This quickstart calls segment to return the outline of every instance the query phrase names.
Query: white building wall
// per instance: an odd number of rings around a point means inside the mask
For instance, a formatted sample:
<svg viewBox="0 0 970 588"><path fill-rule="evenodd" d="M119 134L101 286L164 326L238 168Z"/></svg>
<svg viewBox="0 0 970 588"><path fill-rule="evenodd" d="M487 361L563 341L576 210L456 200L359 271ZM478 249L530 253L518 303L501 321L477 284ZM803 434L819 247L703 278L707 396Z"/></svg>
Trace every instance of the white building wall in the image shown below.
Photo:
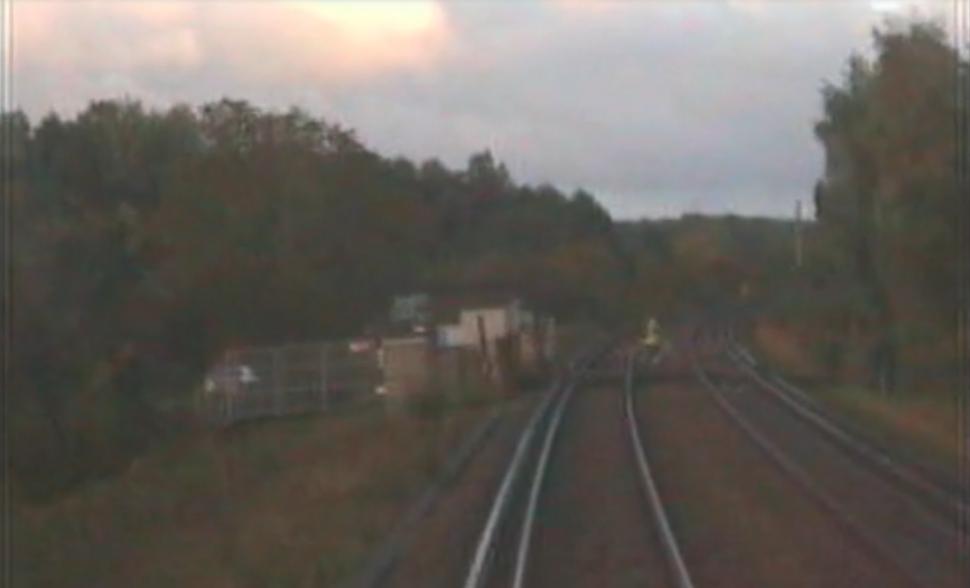
<svg viewBox="0 0 970 588"><path fill-rule="evenodd" d="M470 334L472 343L477 344L480 338L479 327L479 318L481 318L484 327L486 340L491 341L505 336L511 332L512 327L510 314L507 308L501 307L497 308L486 308L461 311L460 323L466 334Z"/></svg>
<svg viewBox="0 0 970 588"><path fill-rule="evenodd" d="M439 344L445 347L476 347L480 344L479 321L480 316L484 325L486 339L488 343L531 327L534 320L532 313L522 308L520 301L515 301L507 306L461 310L457 324L446 324L437 326L437 339Z"/></svg>
<svg viewBox="0 0 970 588"><path fill-rule="evenodd" d="M470 333L469 335L460 323L451 325L439 325L437 328L437 341L440 346L448 348L465 347L471 346L473 342L470 338Z"/></svg>

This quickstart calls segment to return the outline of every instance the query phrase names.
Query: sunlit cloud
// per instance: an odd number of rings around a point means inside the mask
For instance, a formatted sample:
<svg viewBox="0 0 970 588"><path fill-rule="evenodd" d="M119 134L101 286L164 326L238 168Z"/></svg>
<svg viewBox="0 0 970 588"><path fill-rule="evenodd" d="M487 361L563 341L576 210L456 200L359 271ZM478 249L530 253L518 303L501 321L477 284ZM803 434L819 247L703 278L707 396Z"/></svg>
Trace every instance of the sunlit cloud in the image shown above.
<svg viewBox="0 0 970 588"><path fill-rule="evenodd" d="M904 3L898 0L875 0L870 2L870 7L873 11L881 13L896 13L900 12L904 5Z"/></svg>
<svg viewBox="0 0 970 588"><path fill-rule="evenodd" d="M155 107L180 102L198 104L229 95L270 109L298 105L315 114L356 129L368 145L389 156L438 157L451 167L464 165L470 153L491 146L521 181L554 183L568 190L582 185L601 196L611 211L621 216L722 208L788 215L796 198L808 198L825 162L811 129L821 109L820 89L825 80L839 80L850 53L871 51L871 30L888 18L909 18L914 7L923 15L946 14L947 0L798 0L536 0L493 2L413 0L301 1L36 1L15 2L15 101L34 118L55 109L68 116L93 100L129 95Z"/></svg>
<svg viewBox="0 0 970 588"><path fill-rule="evenodd" d="M553 6L560 9L585 15L594 14L603 14L615 11L622 7L623 1L611 0L545 0Z"/></svg>
<svg viewBox="0 0 970 588"><path fill-rule="evenodd" d="M391 71L427 68L434 64L448 44L449 29L445 13L437 2L425 0L408 2L176 2L17 2L14 15L15 47L14 77L24 79L46 78L83 84L73 94L112 93L127 83L133 91L143 86L147 77L162 75L174 83L180 75L194 75L217 68L219 76L233 75L241 85L284 83L323 84L358 82ZM66 97L45 96L61 108Z"/></svg>
<svg viewBox="0 0 970 588"><path fill-rule="evenodd" d="M385 35L421 35L439 26L443 15L440 5L433 2L374 1L363 2L316 1L297 5L300 10L315 18L335 24L350 35L369 40L379 39Z"/></svg>
<svg viewBox="0 0 970 588"><path fill-rule="evenodd" d="M880 14L900 16L909 16L913 14L919 15L925 17L939 17L944 16L951 7L952 3L941 0L870 0L869 6L872 11Z"/></svg>
<svg viewBox="0 0 970 588"><path fill-rule="evenodd" d="M193 11L188 5L154 3L134 4L117 3L80 3L32 2L15 4L14 10L15 76L28 68L47 68L63 70L69 68L92 69L101 68L115 72L146 66L161 66L182 67L198 64L202 57L196 32L187 27Z"/></svg>
<svg viewBox="0 0 970 588"><path fill-rule="evenodd" d="M425 68L432 65L444 50L449 36L445 13L436 2L321 2L286 5L263 3L246 4L244 11L238 11L235 4L206 8L205 20L210 23L231 22L233 33L226 35L215 32L213 45L229 60L236 50L240 50L233 62L237 68L245 69L249 67L267 79L309 78L324 81L355 80L398 69Z"/></svg>

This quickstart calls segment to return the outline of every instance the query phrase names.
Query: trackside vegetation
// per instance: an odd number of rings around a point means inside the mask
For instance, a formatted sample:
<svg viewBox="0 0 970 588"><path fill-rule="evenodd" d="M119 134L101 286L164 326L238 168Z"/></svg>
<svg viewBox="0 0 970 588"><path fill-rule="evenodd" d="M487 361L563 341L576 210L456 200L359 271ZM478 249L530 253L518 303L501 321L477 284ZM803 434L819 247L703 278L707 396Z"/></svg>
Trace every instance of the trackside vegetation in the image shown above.
<svg viewBox="0 0 970 588"><path fill-rule="evenodd" d="M730 246L762 231L769 240L783 222L689 217L682 220L628 224L614 221L590 193L517 183L488 150L471 155L465 168L452 170L436 160L419 162L384 157L367 147L352 130L297 110L267 111L238 99L156 110L127 99L98 101L69 119L53 113L34 123L20 113L5 118L14 138L14 310L10 405L14 476L20 500L50 500L88 480L121 472L137 455L197 432L190 403L206 369L226 347L354 336L400 292L512 288L538 310L555 315L562 322L639 323L645 311L711 300L741 280L741 266L757 266L750 249Z"/></svg>
<svg viewBox="0 0 970 588"><path fill-rule="evenodd" d="M842 79L824 85L821 114L814 130L827 160L814 192L816 219L806 230L805 267L792 272L750 334L761 351L790 375L814 385L821 397L878 436L910 447L930 459L953 468L957 460L959 411L961 391L959 333L960 282L966 278L959 231L966 231L968 206L966 187L959 184L958 170L968 166L966 150L957 150L959 133L966 137L966 115L956 102L958 86L968 83L968 64L950 43L942 27L932 22L890 23L873 33L872 58L854 55L848 59Z"/></svg>

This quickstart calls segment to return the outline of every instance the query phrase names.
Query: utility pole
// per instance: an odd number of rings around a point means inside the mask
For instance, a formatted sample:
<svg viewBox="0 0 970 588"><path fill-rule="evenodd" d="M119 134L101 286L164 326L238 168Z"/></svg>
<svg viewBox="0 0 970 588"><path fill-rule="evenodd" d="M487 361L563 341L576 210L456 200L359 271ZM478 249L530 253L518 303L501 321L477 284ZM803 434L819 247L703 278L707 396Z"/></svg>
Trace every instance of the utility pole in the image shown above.
<svg viewBox="0 0 970 588"><path fill-rule="evenodd" d="M801 268L803 261L803 246L802 223L802 210L801 199L796 200L795 211L794 242L795 266L797 268Z"/></svg>

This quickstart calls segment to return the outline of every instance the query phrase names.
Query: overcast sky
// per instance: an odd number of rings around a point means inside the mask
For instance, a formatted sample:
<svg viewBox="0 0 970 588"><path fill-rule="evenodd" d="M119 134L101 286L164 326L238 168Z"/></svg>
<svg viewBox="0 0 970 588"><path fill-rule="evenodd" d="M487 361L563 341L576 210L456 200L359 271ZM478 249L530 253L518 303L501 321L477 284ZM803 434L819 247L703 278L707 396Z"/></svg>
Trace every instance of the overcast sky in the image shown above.
<svg viewBox="0 0 970 588"><path fill-rule="evenodd" d="M851 51L869 52L871 29L889 15L919 13L949 19L950 0L747 0L667 1L655 0L415 1L198 2L180 1L46 2L25 0L14 2L14 101L35 120L50 110L71 115L92 99L130 96L156 107L184 101L195 105L225 96L245 99L268 109L296 106L356 129L366 144L386 155L402 155L419 160L434 157L461 168L470 153L489 146L520 181L549 182L568 190L585 186L617 217L670 216L693 211L788 216L799 198L808 201L822 165L822 151L811 135L821 109L819 90L825 80L837 80Z"/></svg>

